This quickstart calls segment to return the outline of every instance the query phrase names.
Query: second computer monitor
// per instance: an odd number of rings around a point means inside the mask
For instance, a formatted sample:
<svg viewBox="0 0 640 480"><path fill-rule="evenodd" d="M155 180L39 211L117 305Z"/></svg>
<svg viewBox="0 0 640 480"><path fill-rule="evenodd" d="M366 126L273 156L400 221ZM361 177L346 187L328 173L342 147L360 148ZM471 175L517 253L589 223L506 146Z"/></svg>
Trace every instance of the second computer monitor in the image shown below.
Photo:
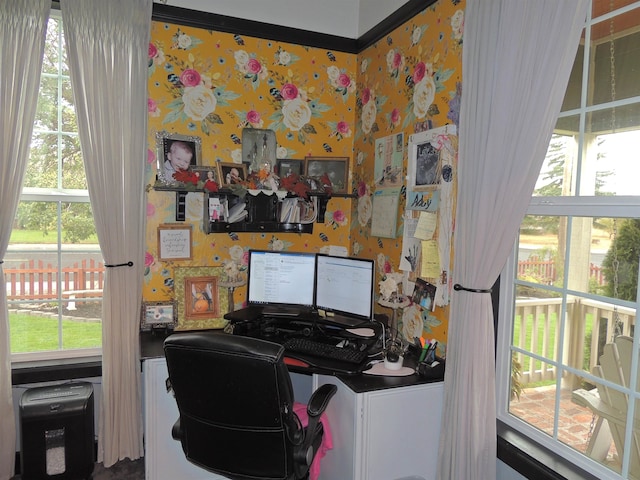
<svg viewBox="0 0 640 480"><path fill-rule="evenodd" d="M375 272L374 261L370 259L347 257L339 257L322 254L316 254L316 274L315 305L320 313L325 312L329 319L334 318L337 323L345 323L349 325L357 325L371 320L373 312L373 292Z"/></svg>

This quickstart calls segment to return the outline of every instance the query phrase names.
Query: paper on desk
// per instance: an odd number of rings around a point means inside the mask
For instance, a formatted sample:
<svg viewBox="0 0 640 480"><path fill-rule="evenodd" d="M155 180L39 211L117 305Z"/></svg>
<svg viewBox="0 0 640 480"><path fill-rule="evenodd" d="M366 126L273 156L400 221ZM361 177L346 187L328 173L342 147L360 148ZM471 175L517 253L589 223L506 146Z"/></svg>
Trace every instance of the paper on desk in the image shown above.
<svg viewBox="0 0 640 480"><path fill-rule="evenodd" d="M438 245L435 240L426 240L421 242L422 253L421 272L419 277L436 278L440 276L440 263Z"/></svg>
<svg viewBox="0 0 640 480"><path fill-rule="evenodd" d="M422 240L429 240L433 238L436 229L437 221L437 214L432 212L428 212L422 211L419 216L414 234L414 237L418 238Z"/></svg>

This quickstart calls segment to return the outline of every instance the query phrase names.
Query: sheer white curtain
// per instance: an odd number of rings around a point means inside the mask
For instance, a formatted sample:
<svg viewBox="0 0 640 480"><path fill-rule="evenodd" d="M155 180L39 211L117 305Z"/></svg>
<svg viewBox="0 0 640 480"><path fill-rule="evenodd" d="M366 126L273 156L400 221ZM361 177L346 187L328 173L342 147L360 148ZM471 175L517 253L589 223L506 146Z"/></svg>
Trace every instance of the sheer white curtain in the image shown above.
<svg viewBox="0 0 640 480"><path fill-rule="evenodd" d="M453 282L466 288L483 290L490 289L497 278L512 247L540 170L561 105L587 12L587 0L468 0L466 5L463 57L463 91L459 132L458 191ZM448 337L443 419L438 464L438 478L442 480L488 480L496 477L496 413L493 315L490 294L455 290L452 295Z"/></svg>
<svg viewBox="0 0 640 480"><path fill-rule="evenodd" d="M143 275L145 239L144 170L147 147L147 59L153 0L64 0L61 4L74 99L91 203L99 241L107 269L103 297L103 314L102 403L99 424L99 444L98 459L108 466L123 458L136 459L143 455L139 336L139 316Z"/></svg>
<svg viewBox="0 0 640 480"><path fill-rule="evenodd" d="M6 253L17 208L28 157L36 110L47 23L51 5L50 0L0 0L0 206L0 261ZM15 459L15 441L16 429L12 395L9 329L5 281L0 281L0 480L7 480L13 475ZM4 273L0 262L0 278L4 279Z"/></svg>

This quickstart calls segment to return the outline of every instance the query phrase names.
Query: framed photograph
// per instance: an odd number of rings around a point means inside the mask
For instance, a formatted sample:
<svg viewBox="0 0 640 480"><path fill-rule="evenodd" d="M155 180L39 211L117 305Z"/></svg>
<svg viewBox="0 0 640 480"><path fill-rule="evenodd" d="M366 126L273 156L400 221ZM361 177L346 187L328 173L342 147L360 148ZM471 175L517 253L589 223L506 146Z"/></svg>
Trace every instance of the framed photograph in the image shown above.
<svg viewBox="0 0 640 480"><path fill-rule="evenodd" d="M429 311L435 311L435 306L436 286L428 282L421 278L416 278L416 280L412 297L412 301L417 304L423 309Z"/></svg>
<svg viewBox="0 0 640 480"><path fill-rule="evenodd" d="M218 178L218 169L216 165L210 165L206 166L199 166L191 167L191 171L195 172L199 177L200 181L204 183L210 181L220 185L220 182Z"/></svg>
<svg viewBox="0 0 640 480"><path fill-rule="evenodd" d="M175 302L143 302L141 310L141 330L148 331L155 329L174 329L176 321L176 313Z"/></svg>
<svg viewBox="0 0 640 480"><path fill-rule="evenodd" d="M314 157L310 156L305 158L305 175L313 179L318 178L326 173L331 181L334 193L347 193L349 166L349 157Z"/></svg>
<svg viewBox="0 0 640 480"><path fill-rule="evenodd" d="M430 141L414 144L410 162L414 162L412 166L413 173L410 177L412 181L411 189L416 191L432 189L438 186L440 182L440 152Z"/></svg>
<svg viewBox="0 0 640 480"><path fill-rule="evenodd" d="M275 172L280 178L285 177L291 174L295 174L299 176L304 175L305 160L285 159L277 159L276 164Z"/></svg>
<svg viewBox="0 0 640 480"><path fill-rule="evenodd" d="M227 322L223 317L228 310L228 293L226 288L221 288L220 283L223 273L222 267L179 267L174 270L174 292L177 305L177 323L175 329L177 331L216 329L221 329L225 327Z"/></svg>
<svg viewBox="0 0 640 480"><path fill-rule="evenodd" d="M179 223L181 224L162 224L158 226L158 255L159 259L164 261L171 260L188 260L192 259L192 225Z"/></svg>
<svg viewBox="0 0 640 480"><path fill-rule="evenodd" d="M218 172L218 176L221 186L227 186L243 182L247 179L247 168L245 164L228 163L220 162L217 164Z"/></svg>
<svg viewBox="0 0 640 480"><path fill-rule="evenodd" d="M157 161L157 177L159 185L180 185L172 175L179 170L188 170L193 167L201 164L201 138L196 136L190 136L162 131L156 133Z"/></svg>

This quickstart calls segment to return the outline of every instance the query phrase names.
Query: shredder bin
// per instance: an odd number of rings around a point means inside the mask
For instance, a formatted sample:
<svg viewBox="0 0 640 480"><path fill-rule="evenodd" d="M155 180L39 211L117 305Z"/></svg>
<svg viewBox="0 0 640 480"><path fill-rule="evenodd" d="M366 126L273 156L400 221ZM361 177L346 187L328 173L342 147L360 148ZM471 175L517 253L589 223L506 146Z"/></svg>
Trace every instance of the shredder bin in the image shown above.
<svg viewBox="0 0 640 480"><path fill-rule="evenodd" d="M94 404L93 385L88 382L73 382L64 384L50 386L29 388L21 396L19 407L21 434L20 450L21 466L21 479L26 480L36 480L45 479L68 480L88 479L92 474L95 462L94 443Z"/></svg>

